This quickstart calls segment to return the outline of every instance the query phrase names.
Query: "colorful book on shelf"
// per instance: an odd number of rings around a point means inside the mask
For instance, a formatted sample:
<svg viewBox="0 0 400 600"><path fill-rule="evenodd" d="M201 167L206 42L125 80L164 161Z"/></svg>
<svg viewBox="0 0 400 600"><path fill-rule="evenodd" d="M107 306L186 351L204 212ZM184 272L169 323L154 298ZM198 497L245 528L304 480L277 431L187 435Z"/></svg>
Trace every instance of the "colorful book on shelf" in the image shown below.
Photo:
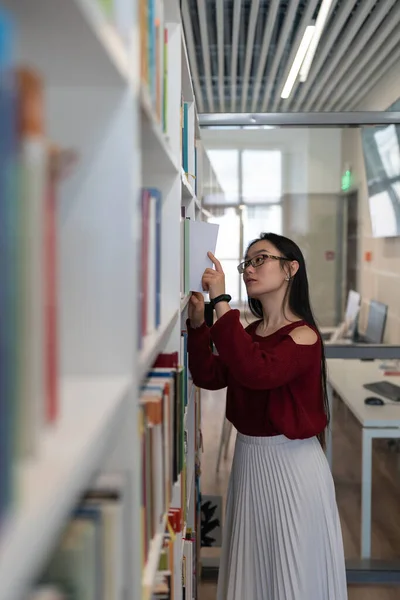
<svg viewBox="0 0 400 600"><path fill-rule="evenodd" d="M187 102L183 102L183 106L182 111L183 109L182 122L182 166L186 175L189 171L189 121L188 116L189 106Z"/></svg>
<svg viewBox="0 0 400 600"><path fill-rule="evenodd" d="M0 519L3 512L14 500L18 501L18 490L13 479L14 467L17 461L33 457L37 451L43 428L55 422L58 414L58 339L57 322L58 318L57 293L57 219L56 210L59 182L71 160L70 154L50 146L44 130L44 83L38 73L30 68L14 66L12 51L12 23L0 9L0 126L2 133L0 142L0 275L2 283L0 291Z"/></svg>
<svg viewBox="0 0 400 600"><path fill-rule="evenodd" d="M161 278L162 258L161 253L162 249L161 242L162 196L160 190L153 188L143 188L141 202L141 241L139 262L140 266L140 277L139 281L140 297L140 319L139 328L140 334L138 342L139 348L142 347L142 341L144 337L150 334L158 328L161 322Z"/></svg>
<svg viewBox="0 0 400 600"><path fill-rule="evenodd" d="M162 122L163 132L167 134L168 128L168 91L168 30L166 27L164 30L163 61L163 94L162 103L163 117Z"/></svg>
<svg viewBox="0 0 400 600"><path fill-rule="evenodd" d="M153 369L151 370L150 375L157 378L164 376L166 372L170 369L170 376L174 382L174 424L175 440L174 449L175 453L173 475L173 482L176 482L183 466L184 452L183 428L184 418L185 402L184 397L185 389L184 385L185 371L182 365L176 366L178 352L170 354L160 354Z"/></svg>
<svg viewBox="0 0 400 600"><path fill-rule="evenodd" d="M149 72L149 89L153 103L153 105L155 100L156 86L156 29L155 25L156 21L156 4L155 0L147 0L148 4L148 50Z"/></svg>
<svg viewBox="0 0 400 600"><path fill-rule="evenodd" d="M198 147L197 143L195 143L194 152L194 173L195 177L194 184L194 192L197 198L198 194Z"/></svg>
<svg viewBox="0 0 400 600"><path fill-rule="evenodd" d="M154 205L154 226L150 220L150 226L154 228L155 243L154 268L153 279L155 308L153 306L155 323L155 328L158 328L161 323L161 256L162 248L161 244L162 220L162 196L160 190L153 188L148 188Z"/></svg>
<svg viewBox="0 0 400 600"><path fill-rule="evenodd" d="M187 331L184 329L181 333L181 361L183 365L184 369L184 391L183 395L184 399L184 407L186 407L188 402L188 392L189 370L188 366L187 337Z"/></svg>
<svg viewBox="0 0 400 600"><path fill-rule="evenodd" d="M20 393L18 405L19 437L18 442L19 456L30 456L37 451L38 440L45 421L43 401L45 397L45 309L45 276L44 267L45 247L44 243L45 203L47 191L47 167L48 149L44 129L44 94L42 78L32 69L20 68L17 72L18 99L19 154L20 158L18 203L20 219L19 232L21 243L19 251L19 287L18 294L20 305L19 321L20 363L21 368L19 373Z"/></svg>
<svg viewBox="0 0 400 600"><path fill-rule="evenodd" d="M139 5L139 19L140 41L140 47L141 51L140 58L140 68L141 78L142 82L148 85L148 63L147 59L148 51L148 29L147 25L148 17L148 4L147 0L140 0Z"/></svg>
<svg viewBox="0 0 400 600"><path fill-rule="evenodd" d="M58 325L58 288L57 284L58 276L57 233L57 211L59 187L61 182L69 173L75 161L75 156L74 152L53 146L49 146L47 153L47 163L46 190L44 202L44 307L45 320L44 327L44 357L45 379L45 420L47 424L52 424L57 420L59 409L59 384Z"/></svg>
<svg viewBox="0 0 400 600"><path fill-rule="evenodd" d="M164 4L163 0L140 0L139 11L139 23L141 46L140 67L141 79L148 91L151 104L157 118L161 125L164 132L167 132L167 116L166 112L167 102L167 84L168 80L167 73L168 60L167 56L168 40L168 34L164 19Z"/></svg>
<svg viewBox="0 0 400 600"><path fill-rule="evenodd" d="M164 47L165 43L164 28L164 0L156 0L155 15L155 94L155 107L157 116L163 127L163 101L165 93L164 88Z"/></svg>
<svg viewBox="0 0 400 600"><path fill-rule="evenodd" d="M163 545L159 556L158 569L154 582L153 591L153 598L188 598L197 597L197 576L198 570L199 542L193 526L188 526L185 517L185 509L180 507L169 508L167 519L167 525L163 539ZM197 518L196 523L201 523Z"/></svg>
<svg viewBox="0 0 400 600"><path fill-rule="evenodd" d="M39 579L37 592L53 585L68 597L85 598L89 600L111 600L122 597L124 588L123 569L124 497L120 489L105 488L90 489L74 511L61 536L59 543Z"/></svg>
<svg viewBox="0 0 400 600"><path fill-rule="evenodd" d="M143 501L144 550L145 556L147 556L150 541L156 534L165 514L165 496L166 490L165 479L166 475L164 458L168 451L168 440L164 439L163 415L164 401L162 390L144 387L141 392L140 401L142 412L142 436L143 462L142 469Z"/></svg>
<svg viewBox="0 0 400 600"><path fill-rule="evenodd" d="M57 278L58 274L57 263L57 184L59 175L58 158L58 152L56 148L51 148L49 152L47 180L47 191L44 208L44 230L45 250L44 254L45 268L45 337L44 350L45 356L46 420L52 424L58 417L59 395L58 382L59 384L58 369L59 358L58 353L58 325Z"/></svg>
<svg viewBox="0 0 400 600"><path fill-rule="evenodd" d="M168 571L158 571L152 594L152 600L175 600L172 592L172 588L171 573Z"/></svg>
<svg viewBox="0 0 400 600"><path fill-rule="evenodd" d="M187 387L185 383L187 369L179 364L179 352L159 354L140 391L140 430L142 454L142 486L143 562L146 561L151 541L157 533L164 514L169 510L172 496L172 486L177 483L185 468L185 449L184 445L185 431L185 412ZM181 356L184 363L185 357Z"/></svg>
<svg viewBox="0 0 400 600"><path fill-rule="evenodd" d="M187 279L185 276L185 258L186 254L185 241L185 230L186 210L186 206L181 206L180 231L181 240L182 246L182 250L180 258L180 283L181 297L187 296L188 292L186 285Z"/></svg>
<svg viewBox="0 0 400 600"><path fill-rule="evenodd" d="M15 202L15 178L17 154L16 147L15 107L16 91L14 76L14 23L8 13L0 7L0 176L0 276L1 280L0 293L0 525L7 510L13 499L13 448L15 425L15 412L17 376L16 371L18 344L16 325L15 299L16 295L16 246L17 216Z"/></svg>

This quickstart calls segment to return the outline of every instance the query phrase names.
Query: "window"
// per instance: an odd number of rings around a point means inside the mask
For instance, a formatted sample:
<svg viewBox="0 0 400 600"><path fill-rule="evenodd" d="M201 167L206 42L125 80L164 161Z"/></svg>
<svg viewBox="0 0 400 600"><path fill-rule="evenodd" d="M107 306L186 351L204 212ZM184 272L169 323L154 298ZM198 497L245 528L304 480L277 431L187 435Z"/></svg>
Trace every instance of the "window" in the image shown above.
<svg viewBox="0 0 400 600"><path fill-rule="evenodd" d="M204 198L205 204L238 204L239 198L239 150L208 150L208 155L213 168L219 183L222 189L222 194L217 196L208 196Z"/></svg>
<svg viewBox="0 0 400 600"><path fill-rule="evenodd" d="M282 206L279 204L271 205L245 206L242 211L243 215L243 243L244 241L243 255L240 260L244 258L245 251L249 243L260 236L260 234L265 232L276 233L282 235ZM247 297L246 288L243 282L243 278L241 275L241 299L245 301Z"/></svg>
<svg viewBox="0 0 400 600"><path fill-rule="evenodd" d="M204 203L209 205L212 216L208 221L220 225L216 254L224 269L227 291L232 297L233 302L244 302L247 298L246 289L236 267L242 259L248 243L264 232L282 233L282 207L280 203L282 195L282 154L280 150L228 149L208 150L209 158L223 193L217 196L204 197ZM232 205L224 208L224 204Z"/></svg>
<svg viewBox="0 0 400 600"><path fill-rule="evenodd" d="M226 292L232 296L232 301L235 305L240 301L240 297L239 274L237 270L237 266L239 261L236 259L232 260L222 259L221 264L224 271L225 275Z"/></svg>
<svg viewBox="0 0 400 600"><path fill-rule="evenodd" d="M240 242L240 218L236 208L231 207L213 210L213 217L208 219L209 222L219 225L218 239L217 243L216 254L219 259L233 259L238 260L241 253Z"/></svg>
<svg viewBox="0 0 400 600"><path fill-rule="evenodd" d="M242 195L243 203L247 204L256 203L274 203L280 201L282 193L282 153L278 150L244 150L242 154L242 177L243 181L242 188Z"/></svg>

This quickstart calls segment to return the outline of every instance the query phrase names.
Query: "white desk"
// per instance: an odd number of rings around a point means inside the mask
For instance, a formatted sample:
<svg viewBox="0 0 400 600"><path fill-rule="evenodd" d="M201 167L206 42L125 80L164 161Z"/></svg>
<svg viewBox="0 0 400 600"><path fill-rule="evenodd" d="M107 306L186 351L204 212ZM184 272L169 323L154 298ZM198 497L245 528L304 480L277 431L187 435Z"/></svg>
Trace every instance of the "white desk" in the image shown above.
<svg viewBox="0 0 400 600"><path fill-rule="evenodd" d="M400 376L384 377L384 369L378 368L383 361L366 361L347 359L328 359L327 364L331 411L332 411L332 389L336 392L361 424L362 430L362 498L361 521L361 558L371 558L371 503L372 481L372 439L377 438L400 438L400 403L392 403L382 397L386 405L380 406L365 405L364 400L369 396L376 396L378 395L364 388L362 384L386 380L400 385ZM332 459L332 433L331 429L328 433L328 459L331 465Z"/></svg>

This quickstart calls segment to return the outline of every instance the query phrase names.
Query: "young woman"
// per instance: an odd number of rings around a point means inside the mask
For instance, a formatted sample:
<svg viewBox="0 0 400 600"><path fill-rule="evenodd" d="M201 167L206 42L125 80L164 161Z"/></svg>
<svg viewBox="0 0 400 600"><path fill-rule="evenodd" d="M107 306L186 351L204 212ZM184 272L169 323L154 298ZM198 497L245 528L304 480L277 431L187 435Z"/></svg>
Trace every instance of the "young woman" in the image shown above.
<svg viewBox="0 0 400 600"><path fill-rule="evenodd" d="M195 384L210 391L227 387L227 417L238 431L228 491L217 595L217 600L346 600L347 593L343 544L332 476L323 450L324 434L329 418L326 389L326 369L322 342L311 310L305 262L299 247L290 239L274 234L264 234L249 245L244 261L238 267L247 288L250 310L259 319L244 329L241 324L239 311L231 309L226 295L224 273L218 260L210 253L215 268L204 271L202 284L214 303L217 320L210 329L204 322L204 300L202 294L193 293L189 304L188 333L189 366ZM212 339L219 354L213 354L209 347Z"/></svg>

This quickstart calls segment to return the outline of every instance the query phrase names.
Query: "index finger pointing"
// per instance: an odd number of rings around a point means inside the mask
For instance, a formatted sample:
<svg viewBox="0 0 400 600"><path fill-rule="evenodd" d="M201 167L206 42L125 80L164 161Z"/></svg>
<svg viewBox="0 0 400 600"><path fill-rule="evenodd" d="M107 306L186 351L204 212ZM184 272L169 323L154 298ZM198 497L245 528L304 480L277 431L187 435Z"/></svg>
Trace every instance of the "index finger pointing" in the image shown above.
<svg viewBox="0 0 400 600"><path fill-rule="evenodd" d="M208 255L211 260L215 266L216 271L222 273L223 273L223 270L221 265L218 259L214 256L212 252L208 252Z"/></svg>

